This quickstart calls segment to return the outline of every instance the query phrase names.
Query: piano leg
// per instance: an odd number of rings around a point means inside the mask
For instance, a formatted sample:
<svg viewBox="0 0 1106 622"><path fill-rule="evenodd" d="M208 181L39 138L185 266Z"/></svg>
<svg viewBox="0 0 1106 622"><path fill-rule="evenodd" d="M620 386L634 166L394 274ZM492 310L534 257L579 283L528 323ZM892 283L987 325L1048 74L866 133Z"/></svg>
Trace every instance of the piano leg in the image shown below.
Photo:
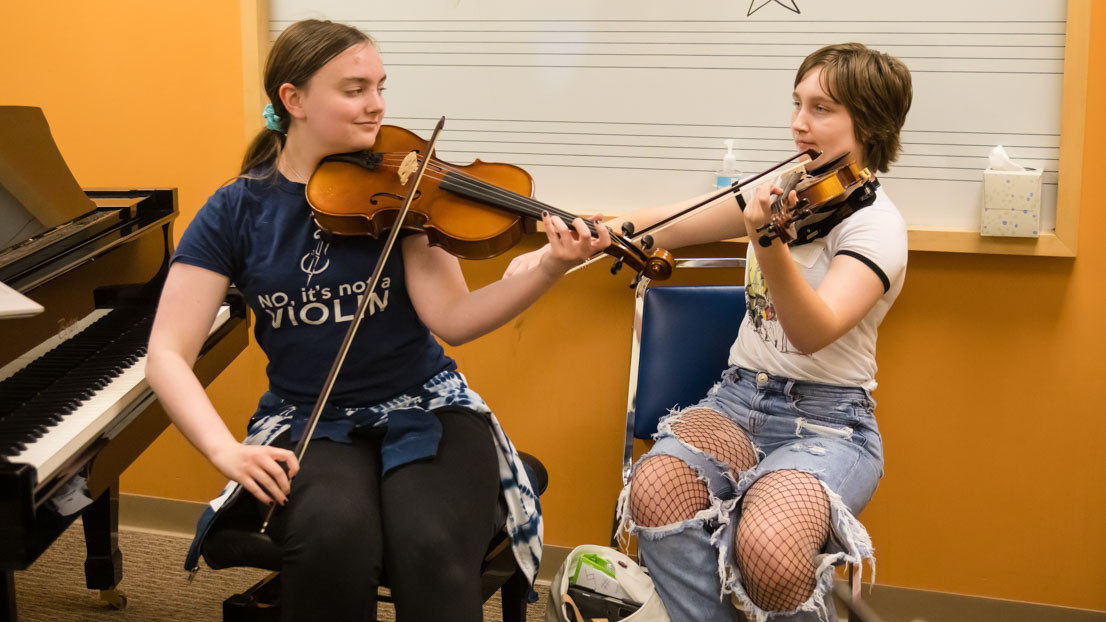
<svg viewBox="0 0 1106 622"><path fill-rule="evenodd" d="M14 571L8 570L0 570L2 577L0 577L0 622L17 622L16 594L14 580Z"/></svg>
<svg viewBox="0 0 1106 622"><path fill-rule="evenodd" d="M100 599L117 609L126 607L126 596L116 588L122 577L122 555L118 545L118 512L119 490L118 482L115 482L96 499L82 514L83 525L86 543L87 557L85 564L86 584L89 589L100 590Z"/></svg>

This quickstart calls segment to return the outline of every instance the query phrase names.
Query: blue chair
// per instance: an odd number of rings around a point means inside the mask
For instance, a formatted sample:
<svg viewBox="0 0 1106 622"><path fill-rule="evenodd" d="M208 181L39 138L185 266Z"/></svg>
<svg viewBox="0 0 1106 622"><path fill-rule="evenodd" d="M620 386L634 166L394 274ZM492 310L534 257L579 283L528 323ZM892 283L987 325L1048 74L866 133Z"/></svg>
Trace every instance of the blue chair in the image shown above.
<svg viewBox="0 0 1106 622"><path fill-rule="evenodd" d="M623 486L629 484L634 458L634 439L650 440L656 432L659 420L675 407L686 407L698 402L719 379L722 371L728 367L729 349L736 338L746 308L744 285L651 286L651 281L643 276L635 291L635 309L622 472ZM860 601L860 567L849 564L846 572L849 581L847 601L845 589L835 590L835 595L856 620L876 620L873 613ZM676 260L676 269L713 268L744 269L746 262L743 258L682 258ZM616 516L611 536L611 546L618 549Z"/></svg>
<svg viewBox="0 0 1106 622"><path fill-rule="evenodd" d="M735 338L745 310L744 287L739 285L673 286L650 287L650 279L642 277L635 291L635 309L622 474L624 485L629 483L633 460L634 439L650 440L656 431L659 419L675 406L685 407L698 402L718 379L727 365L729 349ZM701 268L744 269L745 259L683 259L676 259L676 269ZM612 547L617 545L612 532Z"/></svg>

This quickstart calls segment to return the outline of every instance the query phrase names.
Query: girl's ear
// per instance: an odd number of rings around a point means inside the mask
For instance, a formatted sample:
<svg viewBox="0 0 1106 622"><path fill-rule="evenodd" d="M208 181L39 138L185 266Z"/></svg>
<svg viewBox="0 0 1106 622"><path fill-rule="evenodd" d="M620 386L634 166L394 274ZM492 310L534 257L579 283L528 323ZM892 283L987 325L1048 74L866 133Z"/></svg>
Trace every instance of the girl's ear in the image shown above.
<svg viewBox="0 0 1106 622"><path fill-rule="evenodd" d="M281 100L290 117L303 120L307 117L303 109L302 94L300 90L291 83L283 83L277 91Z"/></svg>

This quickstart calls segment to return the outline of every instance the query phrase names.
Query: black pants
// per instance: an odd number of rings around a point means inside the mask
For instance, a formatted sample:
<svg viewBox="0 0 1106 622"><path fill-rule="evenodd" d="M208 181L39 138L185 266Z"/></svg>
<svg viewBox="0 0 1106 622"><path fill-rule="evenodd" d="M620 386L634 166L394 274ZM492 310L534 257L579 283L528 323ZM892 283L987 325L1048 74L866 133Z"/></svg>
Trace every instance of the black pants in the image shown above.
<svg viewBox="0 0 1106 622"><path fill-rule="evenodd" d="M480 566L490 540L495 535L499 485L497 456L487 418L463 409L438 412L444 430L437 457L396 467L381 480L381 433L355 433L352 445L319 439L311 441L292 485L287 505L276 511L270 526L271 537L284 549L281 574L281 602L284 621L323 620L361 622L375 620L377 590L384 568L399 622L482 621Z"/></svg>

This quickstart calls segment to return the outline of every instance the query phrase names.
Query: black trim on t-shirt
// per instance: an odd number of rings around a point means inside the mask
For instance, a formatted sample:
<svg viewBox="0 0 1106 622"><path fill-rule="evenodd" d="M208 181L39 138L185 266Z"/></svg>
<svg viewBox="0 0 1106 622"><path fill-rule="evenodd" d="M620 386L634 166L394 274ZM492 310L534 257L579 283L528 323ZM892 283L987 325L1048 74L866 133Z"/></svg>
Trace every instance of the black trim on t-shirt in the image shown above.
<svg viewBox="0 0 1106 622"><path fill-rule="evenodd" d="M874 262L870 259L854 251L848 250L842 250L835 254L840 255L844 255L852 257L860 261L873 270L882 282L885 294L890 290L890 282L888 278L881 268Z"/></svg>

